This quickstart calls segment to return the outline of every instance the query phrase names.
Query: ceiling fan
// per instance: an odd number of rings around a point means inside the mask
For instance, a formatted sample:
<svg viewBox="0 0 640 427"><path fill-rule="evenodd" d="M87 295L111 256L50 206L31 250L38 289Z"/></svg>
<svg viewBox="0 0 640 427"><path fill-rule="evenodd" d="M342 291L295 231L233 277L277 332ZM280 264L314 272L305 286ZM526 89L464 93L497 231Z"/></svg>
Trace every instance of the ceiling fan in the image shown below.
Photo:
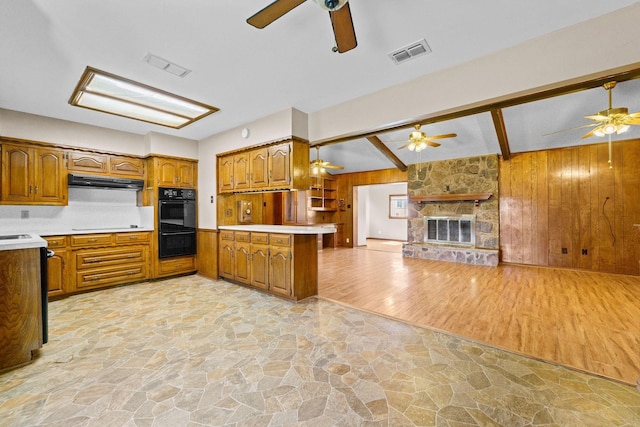
<svg viewBox="0 0 640 427"><path fill-rule="evenodd" d="M319 158L319 152L320 146L315 146L316 150L316 159L310 162L310 166L314 175L318 175L320 173L324 173L328 169L337 169L341 170L345 168L343 166L333 165L329 162L323 160Z"/></svg>
<svg viewBox="0 0 640 427"><path fill-rule="evenodd" d="M410 133L408 141L406 144L398 148L399 149L407 148L412 151L420 152L428 146L433 147L438 147L442 145L434 140L440 139L456 137L458 135L454 133L431 136L427 136L425 132L421 131L421 124L417 124L413 126L415 130Z"/></svg>
<svg viewBox="0 0 640 427"><path fill-rule="evenodd" d="M603 137L607 135L618 134L625 132L629 129L630 125L640 125L640 112L628 114L628 109L625 107L612 108L612 90L616 85L615 81L604 83L603 87L608 91L609 109L601 111L594 115L584 116L588 119L594 120L596 122L584 127L596 126L589 132L581 137L584 139L593 136Z"/></svg>
<svg viewBox="0 0 640 427"><path fill-rule="evenodd" d="M344 53L356 47L357 43L348 0L314 0L320 7L329 12L330 17L336 42L336 46L333 48L333 52ZM247 19L247 23L257 28L262 29L306 1L307 0L276 0L249 18Z"/></svg>

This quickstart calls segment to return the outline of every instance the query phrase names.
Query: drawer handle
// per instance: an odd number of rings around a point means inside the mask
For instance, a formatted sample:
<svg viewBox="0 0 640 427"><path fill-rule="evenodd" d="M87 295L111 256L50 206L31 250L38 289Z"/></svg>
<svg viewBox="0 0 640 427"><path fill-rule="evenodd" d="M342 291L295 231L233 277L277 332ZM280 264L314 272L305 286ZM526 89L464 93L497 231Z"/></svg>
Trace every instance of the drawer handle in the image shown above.
<svg viewBox="0 0 640 427"><path fill-rule="evenodd" d="M92 239L88 239L89 244L90 243L94 243L98 241L98 239L94 239L96 238Z"/></svg>
<svg viewBox="0 0 640 427"><path fill-rule="evenodd" d="M137 237L133 236L129 237L129 240L137 240Z"/></svg>
<svg viewBox="0 0 640 427"><path fill-rule="evenodd" d="M88 263L95 263L100 262L103 260L99 258L90 258L85 261Z"/></svg>

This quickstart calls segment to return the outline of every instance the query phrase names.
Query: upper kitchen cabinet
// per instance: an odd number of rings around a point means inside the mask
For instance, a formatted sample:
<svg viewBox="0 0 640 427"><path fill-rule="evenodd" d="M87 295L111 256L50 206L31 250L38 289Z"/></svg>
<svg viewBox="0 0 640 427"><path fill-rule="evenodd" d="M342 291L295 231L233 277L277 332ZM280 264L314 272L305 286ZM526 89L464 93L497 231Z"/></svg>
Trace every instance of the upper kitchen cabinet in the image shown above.
<svg viewBox="0 0 640 427"><path fill-rule="evenodd" d="M165 157L154 156L150 159L148 164L149 168L149 181L152 187L159 187L197 188L197 161Z"/></svg>
<svg viewBox="0 0 640 427"><path fill-rule="evenodd" d="M60 149L8 143L2 142L2 181L1 186L2 190L1 199L2 204L30 204L53 205L66 205L68 190L66 179L66 170L64 158L64 151Z"/></svg>
<svg viewBox="0 0 640 427"><path fill-rule="evenodd" d="M67 152L67 168L69 172L83 174L117 176L140 179L145 177L144 159L137 157L117 155L111 155L100 153L72 150Z"/></svg>
<svg viewBox="0 0 640 427"><path fill-rule="evenodd" d="M254 191L304 189L308 188L309 172L309 151L308 142L296 139L292 139L285 142L279 142L259 147L251 148L218 155L218 193L240 193Z"/></svg>

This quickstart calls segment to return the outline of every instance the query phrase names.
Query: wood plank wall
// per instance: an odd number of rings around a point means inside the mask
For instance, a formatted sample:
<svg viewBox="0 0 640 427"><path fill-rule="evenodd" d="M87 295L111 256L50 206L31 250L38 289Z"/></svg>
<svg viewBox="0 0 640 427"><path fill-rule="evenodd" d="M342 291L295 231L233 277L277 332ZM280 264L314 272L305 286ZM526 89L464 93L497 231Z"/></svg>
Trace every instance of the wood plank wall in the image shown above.
<svg viewBox="0 0 640 427"><path fill-rule="evenodd" d="M338 187L338 197L345 200L344 210L339 210L334 216L334 222L343 223L343 236L344 240L343 245L347 247L353 247L353 207L353 187L363 185L383 184L401 182L407 182L407 171L403 172L398 169L387 169L374 171L351 173L339 174L335 175ZM348 244L346 241L347 237L349 240Z"/></svg>
<svg viewBox="0 0 640 427"><path fill-rule="evenodd" d="M586 269L596 271L640 275L640 228L634 225L640 223L640 139L612 143L613 169L608 166L608 143L577 147L516 154L508 161L500 160L500 239L501 261L535 265Z"/></svg>

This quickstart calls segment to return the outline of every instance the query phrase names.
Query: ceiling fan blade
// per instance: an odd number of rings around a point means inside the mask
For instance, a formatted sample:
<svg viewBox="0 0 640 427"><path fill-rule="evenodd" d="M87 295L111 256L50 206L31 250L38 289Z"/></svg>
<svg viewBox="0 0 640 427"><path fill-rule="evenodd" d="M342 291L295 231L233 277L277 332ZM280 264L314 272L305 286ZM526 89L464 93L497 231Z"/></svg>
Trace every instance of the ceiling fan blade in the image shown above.
<svg viewBox="0 0 640 427"><path fill-rule="evenodd" d="M586 134L581 137L581 139L585 139L590 137L593 136L598 128L599 127L596 127Z"/></svg>
<svg viewBox="0 0 640 427"><path fill-rule="evenodd" d="M323 168L334 169L339 169L341 170L345 168L342 166L327 164L323 166L325 167Z"/></svg>
<svg viewBox="0 0 640 427"><path fill-rule="evenodd" d="M601 125L598 123L591 123L593 124L589 124L576 127L572 128L565 129L548 133L542 134L542 136L548 136L552 135L566 132L581 129Z"/></svg>
<svg viewBox="0 0 640 427"><path fill-rule="evenodd" d="M455 133L451 133L449 134L445 134L433 136L427 136L427 139L430 140L448 138L457 137L457 134Z"/></svg>
<svg viewBox="0 0 640 427"><path fill-rule="evenodd" d="M601 121L605 121L609 120L609 116L599 115L601 114L598 114L594 115L585 116L583 117L592 120Z"/></svg>
<svg viewBox="0 0 640 427"><path fill-rule="evenodd" d="M640 125L640 117L634 118L636 117L630 117L625 120L624 121L625 124L632 125Z"/></svg>
<svg viewBox="0 0 640 427"><path fill-rule="evenodd" d="M411 143L407 143L397 148L398 149L403 149L409 146L410 144Z"/></svg>
<svg viewBox="0 0 640 427"><path fill-rule="evenodd" d="M267 6L249 18L247 19L247 23L255 27L260 29L264 28L293 9L306 1L307 0L277 0Z"/></svg>
<svg viewBox="0 0 640 427"><path fill-rule="evenodd" d="M425 140L424 142L429 146L434 147L438 147L442 144L435 142L434 142L430 140Z"/></svg>
<svg viewBox="0 0 640 427"><path fill-rule="evenodd" d="M346 52L356 47L357 43L355 32L351 15L349 3L346 3L343 7L336 11L329 12L336 42L337 50L340 54Z"/></svg>
<svg viewBox="0 0 640 427"><path fill-rule="evenodd" d="M632 113L628 115L629 117L636 118L640 118L640 112L634 112L636 113Z"/></svg>

